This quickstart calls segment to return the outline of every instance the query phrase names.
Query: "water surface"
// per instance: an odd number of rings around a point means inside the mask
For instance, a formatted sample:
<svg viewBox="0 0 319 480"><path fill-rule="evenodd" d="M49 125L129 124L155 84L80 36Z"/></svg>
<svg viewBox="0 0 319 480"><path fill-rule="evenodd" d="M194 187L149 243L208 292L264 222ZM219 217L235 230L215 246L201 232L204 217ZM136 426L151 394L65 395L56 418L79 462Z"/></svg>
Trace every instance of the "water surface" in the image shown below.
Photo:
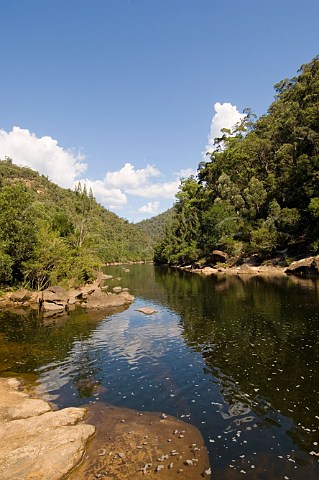
<svg viewBox="0 0 319 480"><path fill-rule="evenodd" d="M177 416L197 426L203 435L209 450L214 480L243 478L268 480L279 479L319 479L319 410L318 406L319 312L318 307L319 285L317 280L272 277L202 277L179 271L155 268L151 265L133 265L128 273L121 267L108 267L107 272L114 275L111 285L127 286L136 297L135 303L122 312L110 315L77 311L60 320L43 321L34 316L0 315L0 367L2 375L26 375L35 382L39 391L49 394L60 407L74 406L101 401L140 410L158 411ZM157 312L147 317L135 309L143 306L153 307Z"/></svg>

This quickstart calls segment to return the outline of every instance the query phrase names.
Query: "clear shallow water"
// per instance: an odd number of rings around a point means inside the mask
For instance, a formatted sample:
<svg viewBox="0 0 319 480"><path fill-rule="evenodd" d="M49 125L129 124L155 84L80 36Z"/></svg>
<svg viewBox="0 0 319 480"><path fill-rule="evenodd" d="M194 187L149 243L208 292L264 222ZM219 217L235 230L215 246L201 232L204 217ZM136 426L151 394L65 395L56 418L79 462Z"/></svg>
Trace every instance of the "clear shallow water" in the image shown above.
<svg viewBox="0 0 319 480"><path fill-rule="evenodd" d="M40 390L49 394L60 407L100 401L141 410L165 412L182 418L197 426L201 430L209 450L214 479L315 479L319 478L319 457L313 454L319 452L319 378L318 371L319 349L319 283L314 280L239 277L204 278L184 272L155 268L151 265L133 265L127 273L120 267L108 267L106 272L123 279L113 281L112 285L128 286L137 299L129 309L110 316L74 312L65 320L40 322L36 317L19 318L2 313L0 319L0 366L2 375L29 374ZM149 317L135 310L142 306L149 306L158 311Z"/></svg>

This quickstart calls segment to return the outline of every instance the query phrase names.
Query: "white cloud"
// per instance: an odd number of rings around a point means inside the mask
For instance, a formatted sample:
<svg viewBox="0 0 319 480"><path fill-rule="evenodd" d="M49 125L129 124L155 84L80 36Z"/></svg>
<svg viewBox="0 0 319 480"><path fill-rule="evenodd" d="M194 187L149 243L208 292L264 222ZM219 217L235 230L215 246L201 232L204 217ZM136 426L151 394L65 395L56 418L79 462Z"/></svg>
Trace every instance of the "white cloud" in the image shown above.
<svg viewBox="0 0 319 480"><path fill-rule="evenodd" d="M220 103L218 102L214 104L215 114L212 119L210 130L208 137L208 142L203 153L204 158L209 151L210 153L216 149L214 143L214 139L221 136L221 130L224 128L231 129L239 122L243 119L245 115L240 113L235 106L230 103Z"/></svg>
<svg viewBox="0 0 319 480"><path fill-rule="evenodd" d="M81 183L86 185L88 191L92 187L93 194L97 201L109 208L117 210L123 208L127 203L127 198L125 194L118 188L109 188L105 185L103 181L99 180L94 181L87 179L83 179L85 180L81 180Z"/></svg>
<svg viewBox="0 0 319 480"><path fill-rule="evenodd" d="M49 179L65 188L73 187L75 179L80 175L84 173L88 165L82 161L86 158L83 155L66 150L59 146L57 141L49 136L37 137L27 129L22 129L18 127L13 127L12 131L8 132L0 129L0 158L4 159L6 156L12 158L15 164L22 166L27 166L49 177Z"/></svg>
<svg viewBox="0 0 319 480"><path fill-rule="evenodd" d="M127 189L126 192L132 195L135 195L144 198L155 198L170 199L174 199L176 193L180 184L180 179L175 180L170 182L148 184L143 186L143 187L131 189Z"/></svg>
<svg viewBox="0 0 319 480"><path fill-rule="evenodd" d="M126 163L123 167L116 171L111 171L107 172L102 180L91 181L87 179L80 182L86 182L87 188L91 187L96 198L100 202L104 205L110 208L120 208L127 204L127 195L130 195L144 198L169 199L173 200L180 184L179 178L166 182L158 182L158 177L162 176L160 172L156 167L149 165L141 169L137 169L130 163ZM154 205L156 201L151 204Z"/></svg>
<svg viewBox="0 0 319 480"><path fill-rule="evenodd" d="M154 201L156 202L149 202L145 205L139 208L138 211L138 212L145 213L155 213L158 211L159 205L160 204L159 201Z"/></svg>
<svg viewBox="0 0 319 480"><path fill-rule="evenodd" d="M131 163L126 163L120 170L107 172L104 179L104 184L109 187L120 188L124 190L128 189L137 188L147 183L151 177L157 177L161 175L158 169L153 166L148 164L145 168L140 169L136 169Z"/></svg>
<svg viewBox="0 0 319 480"><path fill-rule="evenodd" d="M197 173L196 170L195 170L191 168L186 168L188 169L183 169L178 172L175 173L175 175L179 178L185 179L191 176L191 175L196 176Z"/></svg>
<svg viewBox="0 0 319 480"><path fill-rule="evenodd" d="M49 136L38 137L27 129L23 129L15 126L11 131L7 132L0 129L0 158L11 157L16 165L29 167L41 173L48 176L50 180L65 188L73 188L79 181L86 184L87 189L92 188L94 195L98 202L112 210L122 210L125 216L125 207L129 205L136 212L147 214L158 212L161 198L166 203L174 200L180 184L180 178L187 178L191 175L197 173L192 169L185 169L174 173L171 178L165 179L161 172L153 165L148 164L142 168L137 168L132 164L128 162L117 170L108 170L102 178L95 180L83 177L88 165L84 162L85 157L79 153L75 153L60 146L56 140ZM147 203L138 209L132 205L137 201L133 197L144 198Z"/></svg>

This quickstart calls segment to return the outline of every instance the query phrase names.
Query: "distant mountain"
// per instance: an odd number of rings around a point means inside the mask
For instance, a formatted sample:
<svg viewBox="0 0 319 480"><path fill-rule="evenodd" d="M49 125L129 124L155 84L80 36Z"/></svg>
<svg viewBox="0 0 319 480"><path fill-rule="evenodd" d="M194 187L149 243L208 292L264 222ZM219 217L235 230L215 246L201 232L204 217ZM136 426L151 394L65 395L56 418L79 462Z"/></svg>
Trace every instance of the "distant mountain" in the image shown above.
<svg viewBox="0 0 319 480"><path fill-rule="evenodd" d="M174 211L174 207L158 215L142 221L135 224L148 234L152 241L153 246L160 242L164 238L165 228L166 224L172 219Z"/></svg>
<svg viewBox="0 0 319 480"><path fill-rule="evenodd" d="M62 188L53 183L46 177L26 167L19 167L10 159L0 160L0 283L5 284L23 283L34 288L42 288L53 283L82 283L93 278L94 270L106 262L121 262L153 259L152 241L145 231L112 213L96 202L91 189L88 193L85 185L78 184L74 191Z"/></svg>

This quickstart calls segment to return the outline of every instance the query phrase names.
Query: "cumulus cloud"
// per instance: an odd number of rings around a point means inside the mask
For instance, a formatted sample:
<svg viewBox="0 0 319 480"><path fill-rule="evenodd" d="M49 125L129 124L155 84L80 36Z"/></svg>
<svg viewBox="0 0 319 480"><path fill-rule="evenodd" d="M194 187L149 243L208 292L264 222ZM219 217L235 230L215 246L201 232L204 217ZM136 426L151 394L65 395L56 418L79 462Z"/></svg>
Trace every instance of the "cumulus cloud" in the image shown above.
<svg viewBox="0 0 319 480"><path fill-rule="evenodd" d="M139 197L153 199L153 198L170 199L174 199L176 193L180 184L179 178L172 181L162 182L158 182L158 177L162 176L161 172L155 167L149 164L145 168L137 169L130 163L126 163L123 167L116 171L111 171L107 172L102 180L93 181L86 179L80 181L86 183L87 186L92 188L93 193L97 200L110 208L119 209L127 204L127 195L131 195ZM154 206L157 202L149 203ZM145 209L143 213L147 213Z"/></svg>
<svg viewBox="0 0 319 480"><path fill-rule="evenodd" d="M148 182L150 178L155 177L159 177L161 174L159 170L153 166L148 164L145 168L140 169L136 169L131 163L126 163L120 170L107 172L104 179L104 184L112 188L132 189L141 187Z"/></svg>
<svg viewBox="0 0 319 480"><path fill-rule="evenodd" d="M180 179L196 174L194 169L185 169L175 173L168 179L153 165L148 164L142 168L137 168L132 164L127 162L117 170L108 170L101 179L93 180L84 176L87 167L84 156L61 147L56 140L49 136L38 137L27 129L15 127L11 131L7 132L0 129L0 158L11 157L16 165L29 167L41 173L48 176L50 180L65 188L73 188L78 181L86 184L87 189L91 188L96 199L106 207L112 210L122 210L133 201L134 197L143 198L147 203L134 212L145 213L143 214L155 213L159 211L160 200L167 201L174 200L180 184Z"/></svg>
<svg viewBox="0 0 319 480"><path fill-rule="evenodd" d="M204 158L208 152L209 153L215 150L214 139L221 136L221 130L224 128L231 129L239 122L244 118L244 114L242 114L238 111L236 106L235 106L230 103L220 103L218 102L214 104L215 114L212 119L210 128L210 132L208 136L208 142L203 153Z"/></svg>
<svg viewBox="0 0 319 480"><path fill-rule="evenodd" d="M86 185L88 191L91 187L94 195L97 201L109 208L117 210L123 208L127 203L127 197L121 189L117 188L109 188L105 185L103 181L99 180L93 181L89 179L81 180L81 183Z"/></svg>
<svg viewBox="0 0 319 480"><path fill-rule="evenodd" d="M138 212L145 213L156 213L158 210L160 202L158 201L154 201L156 202L149 202L145 205L139 208L138 211Z"/></svg>
<svg viewBox="0 0 319 480"><path fill-rule="evenodd" d="M49 136L44 136L39 138L28 130L17 127L13 127L12 131L8 132L0 129L0 158L11 157L16 165L27 166L49 177L49 179L63 187L68 188L73 187L75 181L78 176L83 174L86 170L87 164L82 161L86 158L79 153L75 153L69 150L63 149L56 140Z"/></svg>

